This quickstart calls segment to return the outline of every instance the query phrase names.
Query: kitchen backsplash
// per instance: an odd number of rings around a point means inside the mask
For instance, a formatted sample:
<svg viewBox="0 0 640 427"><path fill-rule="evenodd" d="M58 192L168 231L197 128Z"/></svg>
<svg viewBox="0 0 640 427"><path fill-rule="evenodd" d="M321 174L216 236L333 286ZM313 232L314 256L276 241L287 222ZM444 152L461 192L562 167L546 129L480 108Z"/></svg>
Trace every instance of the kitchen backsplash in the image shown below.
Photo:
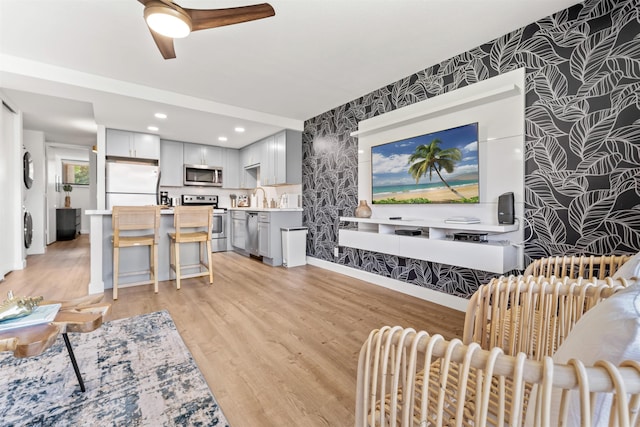
<svg viewBox="0 0 640 427"><path fill-rule="evenodd" d="M250 196L254 191L242 189L228 189L205 187L190 186L186 187L169 187L161 186L159 190L168 192L169 197L179 197L184 194L203 195L218 195L219 207L224 208L231 208L230 194L241 195L245 195ZM282 195L286 193L288 195L297 194L301 194L303 188L299 183L295 185L275 186L276 187L264 186L266 199L270 203L272 199L278 204ZM258 197L262 198L262 192L258 191Z"/></svg>

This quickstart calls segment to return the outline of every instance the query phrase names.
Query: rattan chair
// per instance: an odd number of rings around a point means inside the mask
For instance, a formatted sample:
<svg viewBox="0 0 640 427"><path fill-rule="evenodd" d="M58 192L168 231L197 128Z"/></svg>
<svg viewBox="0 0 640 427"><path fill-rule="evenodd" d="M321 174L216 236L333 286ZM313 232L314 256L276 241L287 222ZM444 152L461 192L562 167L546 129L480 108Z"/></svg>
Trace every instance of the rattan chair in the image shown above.
<svg viewBox="0 0 640 427"><path fill-rule="evenodd" d="M526 269L523 275L543 276L549 278L553 276L557 278L565 278L576 279L580 277L587 279L595 278L601 280L614 275L617 270L632 256L630 255L605 255L601 256L555 256L538 259L533 261Z"/></svg>
<svg viewBox="0 0 640 427"><path fill-rule="evenodd" d="M523 352L515 356L504 355L502 349L483 350L477 342L466 346L459 340L446 341L443 337L400 327L385 327L371 333L362 347L359 358L356 397L356 427L389 426L474 426L521 426L525 420L535 426L564 426L571 410L572 420L590 426L596 406L611 416L609 425L624 426L637 425L640 402L640 363L636 361L623 362L618 366L602 361L588 367L573 359L568 365L555 363L548 356L539 361L528 359ZM595 398L601 394L614 396L605 403ZM536 395L536 404L530 402L532 395Z"/></svg>
<svg viewBox="0 0 640 427"><path fill-rule="evenodd" d="M462 342L457 339L448 344L440 337L429 338L427 332L420 332L422 338L432 343L422 348L444 344L449 348L433 359L423 353L413 362L407 350L416 351L415 330L383 327L376 339L376 330L362 348L358 374L357 426L400 426L451 425L521 425L533 386L553 373L554 364L549 359L582 315L597 304L625 287L609 279L603 281L591 280L547 279L543 277L511 277L498 278L479 288L468 305ZM508 357L508 364L517 364L519 370L488 380L479 364L497 356ZM538 411L534 418L547 421L546 409L542 406L531 411ZM582 375L582 371L562 366L563 375ZM446 358L462 349L466 352L462 359L453 361ZM387 332L389 339L403 343L404 350L381 337ZM547 387L544 395L539 396L540 402L546 402L550 393ZM524 374L524 365L529 365L530 374ZM471 359L479 356L479 361L472 366ZM564 387L563 378L557 386Z"/></svg>
<svg viewBox="0 0 640 427"><path fill-rule="evenodd" d="M181 289L181 279L205 276L209 276L209 284L213 283L211 240L213 215L213 210L211 206L176 206L174 209L174 225L175 231L168 233L170 240L170 270L175 273L177 290ZM180 249L181 244L198 243L199 261L197 264L181 264ZM197 268L196 272L185 274L183 270L192 270Z"/></svg>
<svg viewBox="0 0 640 427"><path fill-rule="evenodd" d="M120 276L131 276L145 274L149 274L149 280L127 283L128 286L141 285L154 283L154 293L158 293L158 257L157 248L159 237L158 233L160 220L160 206L114 206L112 210L113 246L113 299L117 301L119 280ZM120 249L141 246L149 246L149 269L144 271L133 271L124 273L120 273Z"/></svg>
<svg viewBox="0 0 640 427"><path fill-rule="evenodd" d="M610 278L601 281L580 279L572 280L567 278L550 280L542 276L512 276L493 279L488 284L480 286L468 303L463 334L463 342L468 345L474 342L487 350L497 346L502 348L506 354L513 355L523 352L530 358L538 360L553 354L582 315L598 303L626 286L626 280L615 281Z"/></svg>

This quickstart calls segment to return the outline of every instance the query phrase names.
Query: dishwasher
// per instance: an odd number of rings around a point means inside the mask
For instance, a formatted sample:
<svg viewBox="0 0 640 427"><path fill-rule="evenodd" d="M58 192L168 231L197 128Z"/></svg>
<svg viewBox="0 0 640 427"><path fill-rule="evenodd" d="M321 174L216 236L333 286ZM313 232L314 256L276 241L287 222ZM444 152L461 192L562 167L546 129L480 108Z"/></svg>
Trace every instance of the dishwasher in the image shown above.
<svg viewBox="0 0 640 427"><path fill-rule="evenodd" d="M253 256L259 256L259 249L258 226L258 212L248 212L246 218L246 231L247 229L246 237L246 241L247 245L246 250Z"/></svg>

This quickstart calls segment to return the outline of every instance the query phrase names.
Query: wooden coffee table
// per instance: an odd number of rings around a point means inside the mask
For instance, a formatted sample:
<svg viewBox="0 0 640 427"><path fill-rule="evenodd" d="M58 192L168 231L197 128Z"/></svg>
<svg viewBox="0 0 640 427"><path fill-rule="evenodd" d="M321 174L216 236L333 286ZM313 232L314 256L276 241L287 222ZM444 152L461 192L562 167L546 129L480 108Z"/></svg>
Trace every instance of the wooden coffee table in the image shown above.
<svg viewBox="0 0 640 427"><path fill-rule="evenodd" d="M111 304L101 302L103 295L99 294L68 301L43 301L38 305L60 303L61 307L54 320L50 323L19 328L0 332L0 351L13 351L15 357L21 358L37 356L53 345L59 334L62 334L71 361L81 389L84 393L85 387L67 333L72 332L84 333L94 331L102 325L104 316L109 312Z"/></svg>

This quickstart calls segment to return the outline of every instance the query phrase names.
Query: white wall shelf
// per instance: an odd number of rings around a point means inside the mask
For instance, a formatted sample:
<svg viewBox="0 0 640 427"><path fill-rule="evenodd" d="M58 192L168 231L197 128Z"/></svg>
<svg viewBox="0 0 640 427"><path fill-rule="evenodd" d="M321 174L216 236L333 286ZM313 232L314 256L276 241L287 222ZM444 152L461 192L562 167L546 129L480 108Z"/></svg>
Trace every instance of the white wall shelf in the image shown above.
<svg viewBox="0 0 640 427"><path fill-rule="evenodd" d="M351 133L350 136L361 136L382 131L414 122L427 119L431 116L447 114L453 110L477 105L479 103L493 101L519 92L519 87L514 84L509 84L477 94L472 94L462 98L447 102L424 109L420 111L407 114L400 119L389 120L372 127L359 130ZM426 101L432 102L432 98ZM387 113L388 117L393 114Z"/></svg>
<svg viewBox="0 0 640 427"><path fill-rule="evenodd" d="M339 245L343 246L411 258L503 274L518 267L518 250L508 241L501 234L519 230L519 225L475 224L453 224L438 220L413 219L395 220L384 218L370 218L340 217L341 222L358 222L358 229L340 228L339 233ZM465 231L488 234L488 242L477 242L455 241L449 237L452 233ZM427 229L428 235L407 236L394 234L397 229L413 229L411 228Z"/></svg>

